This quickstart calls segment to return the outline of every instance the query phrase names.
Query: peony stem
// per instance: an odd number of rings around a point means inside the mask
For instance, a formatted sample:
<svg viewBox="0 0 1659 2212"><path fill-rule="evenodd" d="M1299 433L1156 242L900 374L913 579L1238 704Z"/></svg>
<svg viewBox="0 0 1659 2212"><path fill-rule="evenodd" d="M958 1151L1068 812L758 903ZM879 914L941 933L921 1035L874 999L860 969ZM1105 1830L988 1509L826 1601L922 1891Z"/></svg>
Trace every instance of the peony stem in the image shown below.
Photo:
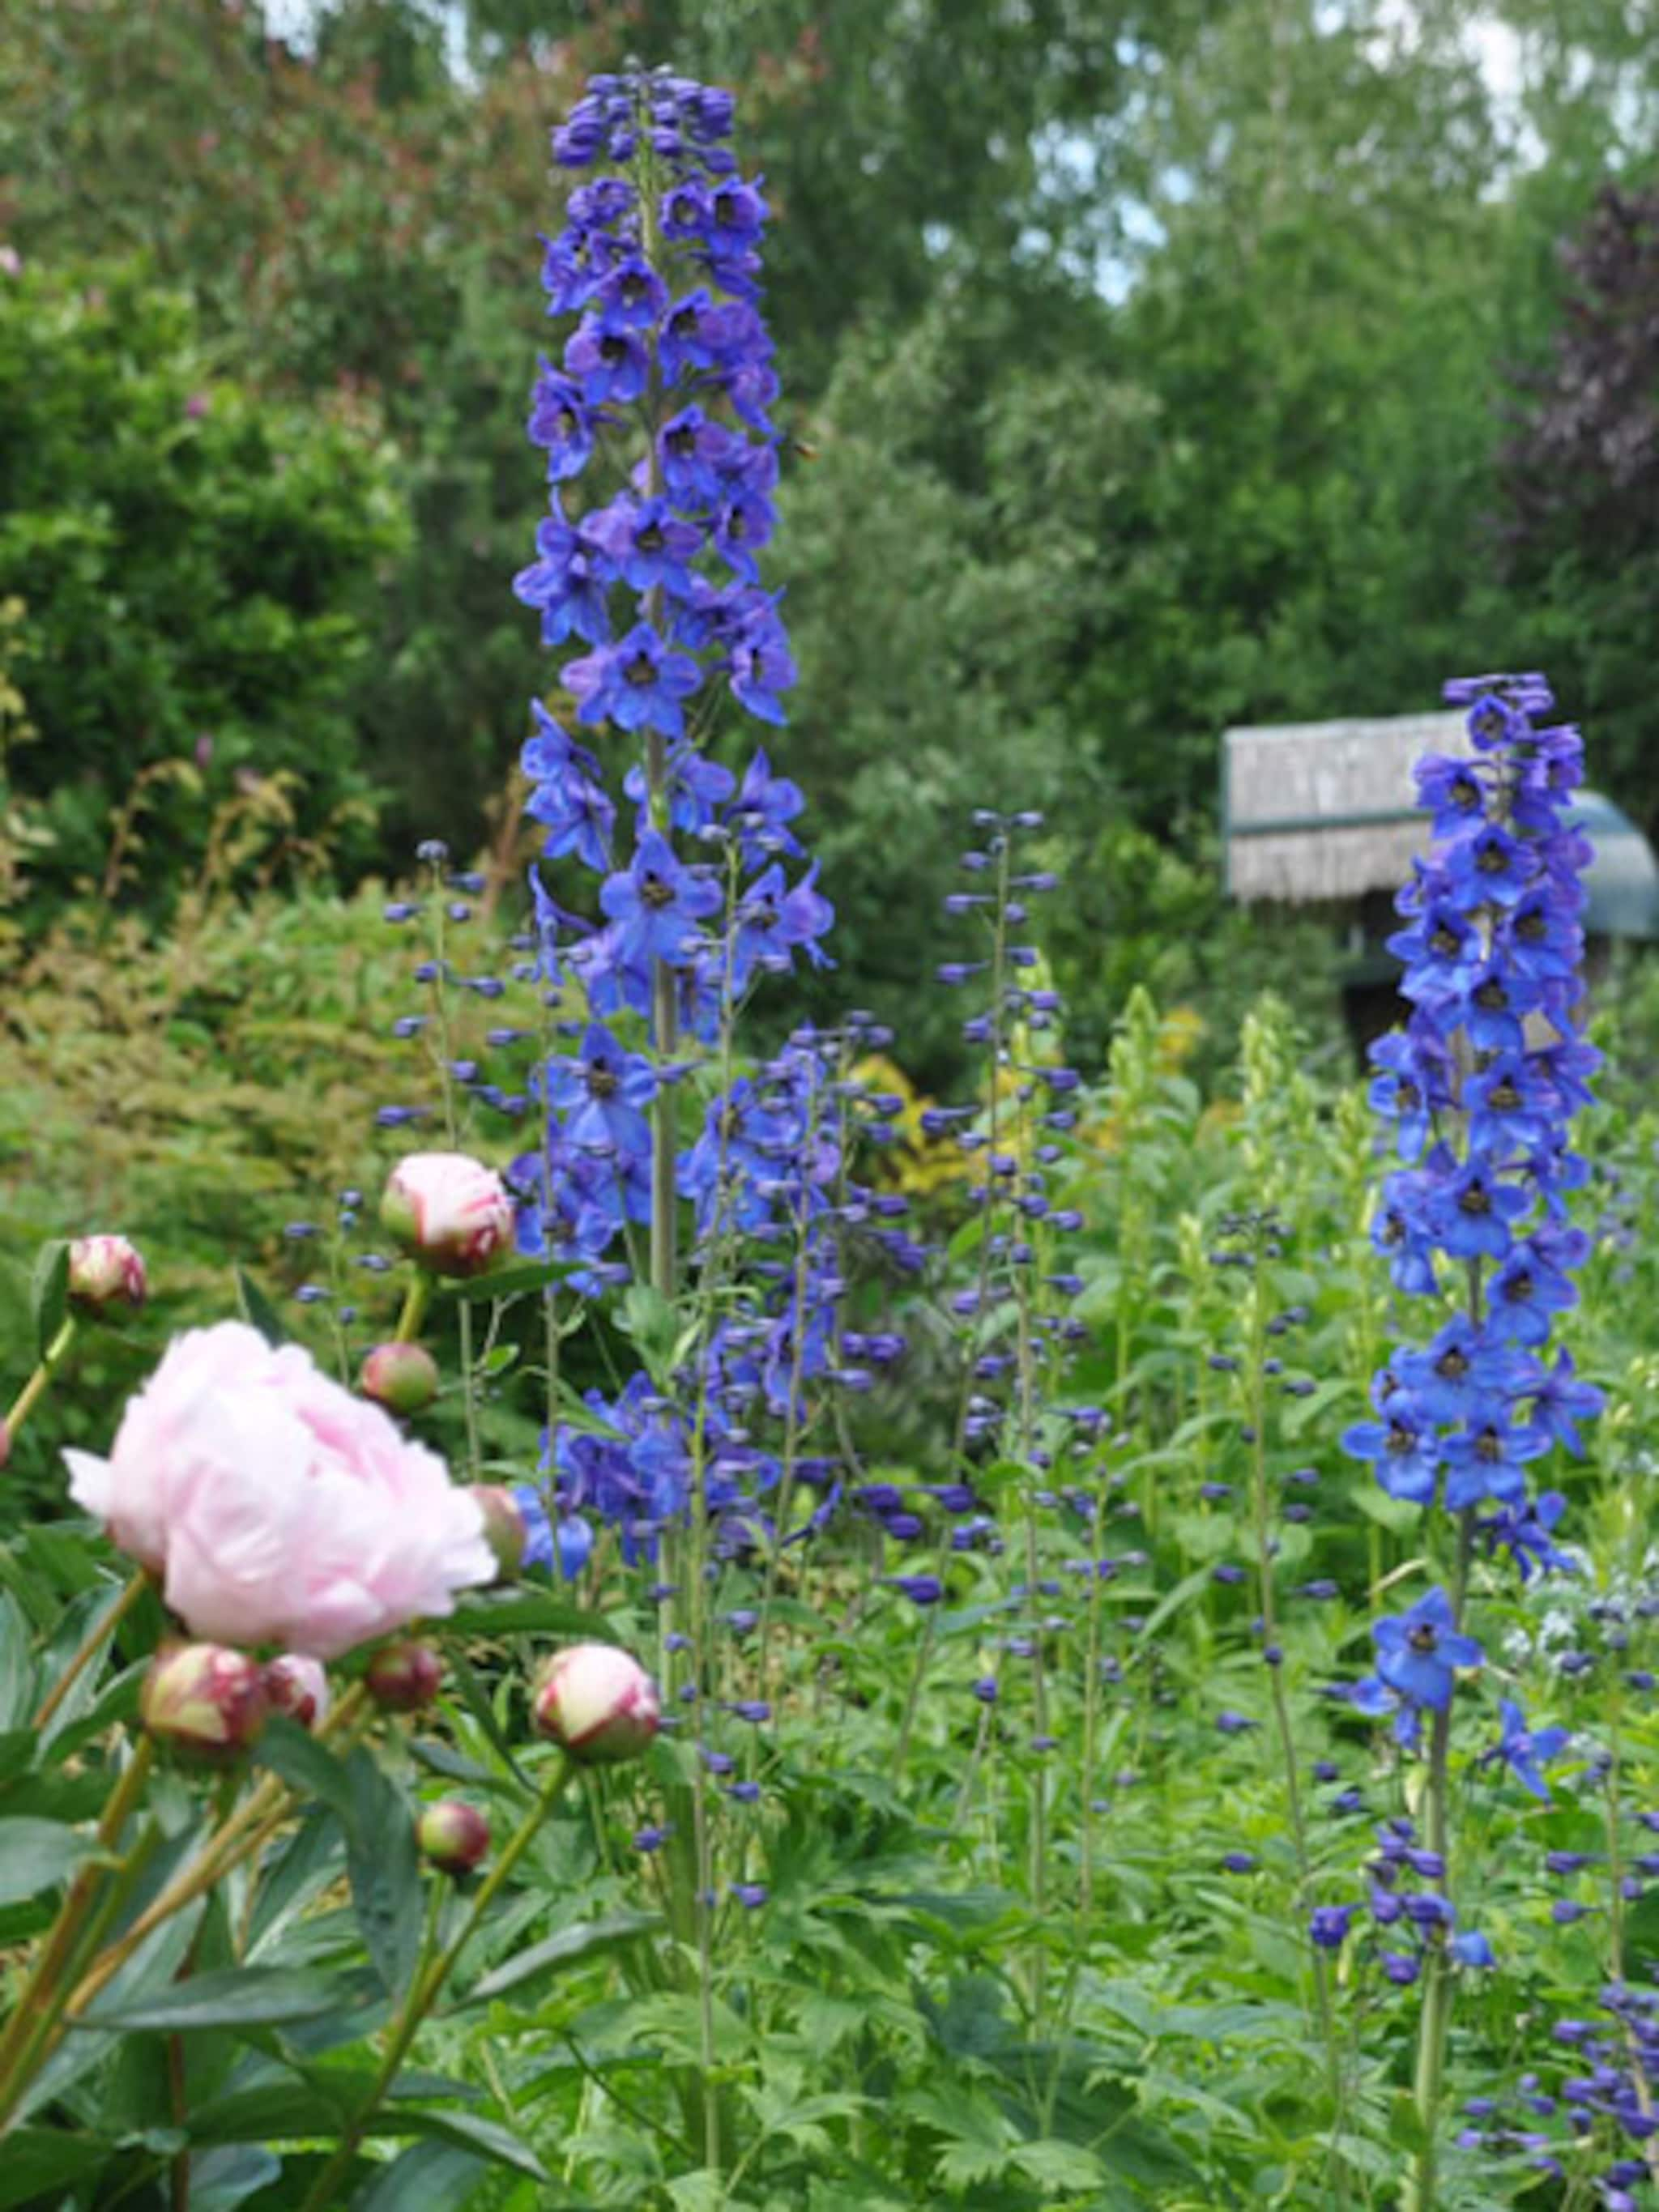
<svg viewBox="0 0 1659 2212"><path fill-rule="evenodd" d="M128 1582L112 1607L94 1620L64 1670L34 1714L31 1724L37 1732L44 1729L58 1711L71 1686L105 1642L151 1585L149 1571L141 1569Z"/></svg>
<svg viewBox="0 0 1659 2212"><path fill-rule="evenodd" d="M302 2202L299 2212L328 2212L337 2203L337 2186L362 2142L368 2124L392 2085L419 2027L430 2010L454 1966L493 1899L555 1807L575 1766L573 1760L562 1756L553 1776L479 1887L459 1932L434 1958L438 1915L435 1908L428 1918L426 1938L404 2005L390 2037L374 2083L343 2136Z"/></svg>
<svg viewBox="0 0 1659 2212"><path fill-rule="evenodd" d="M65 1318L0 1425L0 1429L15 1437L53 1378L72 1344L76 1325L74 1315Z"/></svg>
<svg viewBox="0 0 1659 2212"><path fill-rule="evenodd" d="M61 1910L20 1990L12 2014L0 2039L0 2127L9 2121L29 2075L31 2059L40 2053L68 2000L58 1986L84 1928L100 1881L108 1866L107 1856L83 1865L74 1877ZM142 1792L154 1759L154 1745L149 1736L142 1735L100 1816L96 1838L103 1854L110 1854Z"/></svg>
<svg viewBox="0 0 1659 2212"><path fill-rule="evenodd" d="M73 1990L64 2010L71 2020L82 2012L154 1929L216 1883L261 1844L297 1802L287 1784L269 1775L206 1844L200 1856L174 1876L120 1938L105 1952ZM365 1688L359 1683L345 1694L317 1734L323 1738L355 1719L368 1698Z"/></svg>
<svg viewBox="0 0 1659 2212"><path fill-rule="evenodd" d="M416 1341L423 1322L433 1287L433 1278L424 1268L416 1267L410 1282L393 1340L399 1343Z"/></svg>

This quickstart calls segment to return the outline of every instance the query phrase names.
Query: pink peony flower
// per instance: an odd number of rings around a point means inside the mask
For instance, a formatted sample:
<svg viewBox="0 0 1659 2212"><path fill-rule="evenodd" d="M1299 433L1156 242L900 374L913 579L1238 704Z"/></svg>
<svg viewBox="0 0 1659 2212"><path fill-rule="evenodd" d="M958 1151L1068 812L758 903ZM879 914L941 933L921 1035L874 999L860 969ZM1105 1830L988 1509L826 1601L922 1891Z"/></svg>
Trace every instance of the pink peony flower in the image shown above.
<svg viewBox="0 0 1659 2212"><path fill-rule="evenodd" d="M424 1267L445 1275L470 1276L483 1272L514 1240L514 1205L499 1176L491 1170L462 1153L433 1153L409 1155L393 1169L386 1187L380 1210L383 1224Z"/></svg>
<svg viewBox="0 0 1659 2212"><path fill-rule="evenodd" d="M308 1730L314 1729L327 1716L331 1699L325 1672L319 1661L299 1653L285 1653L267 1662L262 1673L267 1701L271 1711L282 1712Z"/></svg>
<svg viewBox="0 0 1659 2212"><path fill-rule="evenodd" d="M70 1249L68 1291L71 1302L84 1313L101 1314L120 1303L137 1309L144 1304L148 1290L147 1273L141 1255L129 1240L118 1235L100 1234L73 1241Z"/></svg>
<svg viewBox="0 0 1659 2212"><path fill-rule="evenodd" d="M228 1763L257 1741L263 1730L267 1711L266 1690L259 1665L243 1652L217 1645L199 1644L164 1645L153 1657L140 1691L140 1717L146 1729L190 1763L216 1765Z"/></svg>
<svg viewBox="0 0 1659 2212"><path fill-rule="evenodd" d="M386 1711L408 1713L422 1710L435 1700L442 1679L442 1662L437 1652L428 1644L412 1638L401 1638L373 1654L363 1677L371 1698Z"/></svg>
<svg viewBox="0 0 1659 2212"><path fill-rule="evenodd" d="M574 1759L584 1764L617 1764L641 1755L654 1737L659 1726L660 1705L655 1684L635 1659L617 1647L586 1643L560 1650L546 1662L534 1692L532 1711L537 1733L561 1746Z"/></svg>
<svg viewBox="0 0 1659 2212"><path fill-rule="evenodd" d="M417 1343L392 1341L376 1346L366 1357L358 1379L361 1394L400 1415L409 1415L423 1410L437 1396L439 1371L431 1354Z"/></svg>
<svg viewBox="0 0 1659 2212"><path fill-rule="evenodd" d="M416 1819L416 1839L419 1850L438 1870L456 1876L473 1872L489 1853L490 1836L487 1818L473 1806L461 1800L445 1800L426 1806Z"/></svg>
<svg viewBox="0 0 1659 2212"><path fill-rule="evenodd" d="M452 1483L442 1461L404 1436L386 1413L325 1376L300 1346L270 1347L253 1328L233 1321L176 1338L145 1388L127 1406L109 1459L66 1449L75 1502L105 1522L113 1541L161 1578L164 1600L197 1636L248 1645L273 1641L301 1654L328 1660L420 1617L448 1614L457 1589L491 1582L497 1570L475 1498Z"/></svg>

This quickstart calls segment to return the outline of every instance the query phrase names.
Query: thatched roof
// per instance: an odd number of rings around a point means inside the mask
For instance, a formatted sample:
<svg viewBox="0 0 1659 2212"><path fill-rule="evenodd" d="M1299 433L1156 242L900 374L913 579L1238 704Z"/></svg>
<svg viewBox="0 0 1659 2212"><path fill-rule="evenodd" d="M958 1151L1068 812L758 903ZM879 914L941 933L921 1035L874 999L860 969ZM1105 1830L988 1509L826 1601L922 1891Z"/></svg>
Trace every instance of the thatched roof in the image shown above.
<svg viewBox="0 0 1659 2212"><path fill-rule="evenodd" d="M1395 889L1408 874L1413 856L1426 850L1427 820L1417 811L1413 765L1425 752L1465 753L1469 750L1462 714L1435 714L1229 729L1224 736L1223 799L1228 890L1236 898L1294 902L1354 900L1367 890Z"/></svg>
<svg viewBox="0 0 1659 2212"><path fill-rule="evenodd" d="M1428 849L1428 818L1417 810L1413 765L1427 751L1461 756L1471 750L1461 713L1438 714L1229 729L1224 734L1223 807L1227 890L1235 899L1299 903L1356 901L1367 891L1394 890L1408 877L1413 858ZM1592 836L1597 856L1589 872L1587 926L1596 934L1659 938L1659 864L1643 834L1609 800L1588 792L1579 793L1571 815Z"/></svg>

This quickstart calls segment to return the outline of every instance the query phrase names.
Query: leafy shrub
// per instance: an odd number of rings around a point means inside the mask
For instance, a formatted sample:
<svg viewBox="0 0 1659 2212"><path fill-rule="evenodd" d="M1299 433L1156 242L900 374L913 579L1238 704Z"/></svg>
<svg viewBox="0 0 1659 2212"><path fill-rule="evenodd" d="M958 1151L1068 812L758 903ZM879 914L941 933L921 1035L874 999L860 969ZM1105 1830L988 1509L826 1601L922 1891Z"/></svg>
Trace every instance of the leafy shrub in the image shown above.
<svg viewBox="0 0 1659 2212"><path fill-rule="evenodd" d="M127 839L125 869L150 902L160 901L210 812L210 793L240 775L293 776L296 836L362 842L368 792L347 708L380 568L404 543L404 526L386 459L348 426L255 396L216 373L185 299L157 289L142 263L25 268L0 280L0 594L21 594L28 611L15 672L42 742L19 752L11 772L16 792L39 800L52 842L36 859L35 881L58 896L109 871L108 819L137 775L171 761L198 763L201 781L175 780L165 821L152 813L140 841Z"/></svg>

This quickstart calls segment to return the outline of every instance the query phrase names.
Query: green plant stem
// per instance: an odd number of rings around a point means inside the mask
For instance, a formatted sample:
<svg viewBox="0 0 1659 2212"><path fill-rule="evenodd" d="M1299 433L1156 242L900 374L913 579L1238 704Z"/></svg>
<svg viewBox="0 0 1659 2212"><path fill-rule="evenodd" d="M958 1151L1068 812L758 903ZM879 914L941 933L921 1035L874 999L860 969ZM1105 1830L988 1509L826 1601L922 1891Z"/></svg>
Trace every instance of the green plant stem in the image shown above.
<svg viewBox="0 0 1659 2212"><path fill-rule="evenodd" d="M66 1316L4 1417L3 1429L15 1438L53 1379L72 1345L76 1328L76 1317L72 1315Z"/></svg>
<svg viewBox="0 0 1659 2212"><path fill-rule="evenodd" d="M150 1585L151 1578L148 1570L141 1570L129 1580L112 1607L95 1620L34 1714L30 1725L37 1731L43 1729L58 1711L71 1686Z"/></svg>
<svg viewBox="0 0 1659 2212"><path fill-rule="evenodd" d="M482 1451L477 1386L477 1374L474 1350L471 1304L465 1299L459 1304L459 1322L463 1399L470 1482L477 1483L482 1476Z"/></svg>
<svg viewBox="0 0 1659 2212"><path fill-rule="evenodd" d="M1006 967L1007 915L1011 862L1009 842L1005 836L999 855L990 969L990 1030L988 1065L987 1159L997 1151ZM923 1685L934 1641L934 1612L930 1610L924 1632L920 1638L892 1764L893 1781L901 1780L907 1763ZM988 1166L981 1212L975 1316L982 1316L986 1307L991 1269L991 1226L996 1204L995 1181ZM964 1456L968 1416L973 1392L975 1351L971 1340L966 1347L952 1435L953 1456L959 1466Z"/></svg>
<svg viewBox="0 0 1659 2212"><path fill-rule="evenodd" d="M41 2051L70 1997L66 1971L85 1927L101 1879L108 1869L107 1860L84 1865L74 1877L60 1911L20 1990L10 2019L0 2039L0 2128L9 2122L24 2088L32 2058ZM153 1739L141 1735L122 1774L106 1804L98 1825L97 1840L104 1853L111 1853L143 1791L154 1760Z"/></svg>
<svg viewBox="0 0 1659 2212"><path fill-rule="evenodd" d="M413 1342L418 1338L433 1291L433 1277L424 1269L417 1267L410 1281L394 1335L394 1341L401 1343Z"/></svg>
<svg viewBox="0 0 1659 2212"><path fill-rule="evenodd" d="M1271 1532L1267 1462L1267 1285L1263 1273L1267 1261L1258 1241L1250 1288L1249 1372L1250 1376L1251 1482L1259 1603L1264 1650L1279 1650ZM1304 1915L1312 1874L1297 1771L1297 1750L1281 1659L1268 1665L1270 1698L1285 1783L1285 1802L1297 1872L1298 1920ZM1332 2105L1333 2176L1340 2193L1344 2191L1341 2165L1334 2150L1344 2104L1341 2066L1325 1957L1316 1949L1312 1961L1316 2011L1326 2057Z"/></svg>
<svg viewBox="0 0 1659 2212"><path fill-rule="evenodd" d="M64 2009L70 2020L82 2013L153 1929L210 1888L255 1850L289 1814L297 1800L286 1784L269 1775L207 1842L199 1857L176 1875L118 1940L99 1958L73 1990ZM322 1738L347 1730L367 1705L367 1691L358 1683L343 1697L318 1733Z"/></svg>
<svg viewBox="0 0 1659 2212"><path fill-rule="evenodd" d="M551 1813L576 1766L574 1761L562 1755L551 1778L479 1887L458 1932L441 1950L437 1942L444 1889L435 1881L419 1960L397 2024L392 2031L374 2085L337 2148L302 2201L299 2212L335 2212L337 2185L360 2147L369 2124L392 2083L418 2028L432 2008L459 1959L494 1899Z"/></svg>

